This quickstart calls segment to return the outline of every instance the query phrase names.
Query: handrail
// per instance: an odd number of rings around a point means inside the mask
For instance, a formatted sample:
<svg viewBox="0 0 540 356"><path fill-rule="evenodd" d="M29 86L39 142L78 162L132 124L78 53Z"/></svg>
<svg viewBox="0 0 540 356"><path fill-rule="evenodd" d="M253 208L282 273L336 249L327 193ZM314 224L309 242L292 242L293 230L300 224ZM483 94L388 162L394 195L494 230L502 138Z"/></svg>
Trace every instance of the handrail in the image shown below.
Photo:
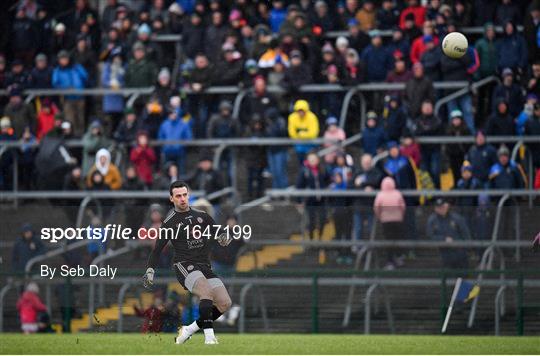
<svg viewBox="0 0 540 356"><path fill-rule="evenodd" d="M505 195L516 196L540 196L540 190L516 189L484 190L480 189L470 190L464 190L460 189L445 191L429 189L416 190L412 189L404 189L399 192L404 196L410 197L428 195L440 197L474 197L481 194L491 196L501 196ZM285 188L287 189L266 189L266 195L273 197L310 197L314 196L331 197L374 197L378 194L379 190L368 191L354 190L310 189Z"/></svg>
<svg viewBox="0 0 540 356"><path fill-rule="evenodd" d="M298 144L310 144L314 145L329 144L340 142L333 139L325 139L321 137L315 139L303 140L284 138L258 138L255 140L248 138L212 139L182 140L151 140L148 146L181 145L188 147L209 147L222 145L231 146L292 146ZM450 144L475 143L475 136L462 136L458 137L450 136L419 136L414 139L420 144ZM511 143L523 141L523 143L536 143L540 141L540 135L534 136L490 136L486 137L486 142L491 143ZM9 148L12 147L20 148L24 145L34 147L39 146L39 143L28 144L20 141L10 141L0 140L0 146ZM64 141L63 144L67 147L83 147L83 140L77 139ZM349 138L355 137L359 134L355 134Z"/></svg>
<svg viewBox="0 0 540 356"><path fill-rule="evenodd" d="M383 288L384 299L388 322L391 334L395 333L394 321L393 314L391 310L391 305L386 289L377 281L370 285L367 291L365 296L364 315L364 334L370 334L371 318L371 304L372 296L377 288Z"/></svg>
<svg viewBox="0 0 540 356"><path fill-rule="evenodd" d="M15 286L12 282L8 282L0 291L0 333L3 332L3 319L4 311L4 300L5 296L9 290L15 287Z"/></svg>
<svg viewBox="0 0 540 356"><path fill-rule="evenodd" d="M176 42L181 41L183 35L179 34L159 34L151 38L152 41L161 42ZM460 28L460 31L465 34L483 34L485 29L481 26L468 26ZM348 31L329 31L323 34L323 36L328 39L332 39L336 38L340 36L348 37L349 35ZM381 36L386 37L391 37L393 33L393 30L380 30ZM503 33L503 26L495 26L496 33ZM523 25L519 25L515 27L519 32L523 31Z"/></svg>
<svg viewBox="0 0 540 356"><path fill-rule="evenodd" d="M435 105L434 110L436 116L439 116L439 111L442 106L443 105L455 99L464 95L473 90L475 90L494 81L496 82L500 82L500 79L496 76L493 75L488 77L484 78L465 87L438 100Z"/></svg>
<svg viewBox="0 0 540 356"><path fill-rule="evenodd" d="M75 249L86 245L91 240L85 239L84 240L78 241L71 244L65 244L64 246L34 257L29 260L25 266L25 274L30 274L32 266L36 263L52 257L54 257Z"/></svg>
<svg viewBox="0 0 540 356"><path fill-rule="evenodd" d="M494 242L482 240L456 240L451 243L443 241L421 240L384 240L364 241L360 240L354 241L348 241L332 240L328 241L312 240L298 240L276 239L263 239L259 240L250 240L251 246L269 246L282 245L312 247L356 247L361 248L366 247L371 249L388 248L418 248L425 249L448 248L479 248L483 247L488 248L492 247L505 248L527 248L531 246L530 241L521 241L503 240Z"/></svg>
<svg viewBox="0 0 540 356"><path fill-rule="evenodd" d="M492 233L491 243L493 244L498 241L498 236L503 207L507 200L509 200L511 196L510 194L504 194L500 199L498 203L497 208L495 220ZM479 268L480 271L491 268L493 259L494 250L495 246L493 245L485 249L481 261ZM473 301L470 311L467 325L470 329L474 322L474 320L480 295L478 295ZM476 283L479 285L481 284L483 277L483 273L478 274ZM504 255L500 254L504 257Z"/></svg>
<svg viewBox="0 0 540 356"><path fill-rule="evenodd" d="M505 312L504 295L505 290L507 289L507 285L502 285L498 288L494 302L495 306L495 316L494 320L495 328L495 336L499 336L500 334L500 316L504 316Z"/></svg>
<svg viewBox="0 0 540 356"><path fill-rule="evenodd" d="M460 31L465 34L483 34L485 29L481 26L469 26L460 28ZM348 31L329 31L324 34L324 36L329 39L336 38L340 36L348 37L349 35ZM393 30L380 30L381 36L386 37L391 37L393 33ZM495 26L496 33L503 33L503 26ZM515 28L522 33L523 30L523 25L519 25Z"/></svg>
<svg viewBox="0 0 540 356"><path fill-rule="evenodd" d="M123 307L124 297L128 289L130 288L131 284L130 282L125 282L119 290L117 302L118 306L118 317L117 332L122 334L123 330Z"/></svg>
<svg viewBox="0 0 540 356"><path fill-rule="evenodd" d="M364 245L358 252L355 261L354 269L360 270L360 266L363 258L365 255L366 257L363 270L366 271L370 270L371 266L372 252L373 247L370 245ZM354 298L355 291L356 285L350 285L347 300L345 307L343 320L341 325L346 328L349 324L352 311L352 306ZM375 240L377 226L377 222L378 221L374 220L371 229L370 234L369 243L373 243Z"/></svg>
<svg viewBox="0 0 540 356"><path fill-rule="evenodd" d="M136 191L129 190L107 191L64 191L47 190L43 191L20 191L16 193L10 192L4 192L0 193L0 200L9 199L13 199L14 197L30 199L83 199L89 197L99 199L124 199L128 198L137 199L160 198L166 198L169 196L169 192L160 190ZM194 197L201 197L206 194L202 191L198 190L190 191L190 195Z"/></svg>
<svg viewBox="0 0 540 356"><path fill-rule="evenodd" d="M526 155L527 159L527 166L528 180L527 184L529 189L534 189L534 171L532 154L529 150L529 154ZM512 150L511 156L511 160L515 162L517 161L517 156L521 147L527 149L527 147L524 140L519 140ZM529 208L532 209L532 197L529 197ZM538 139L536 142L540 141Z"/></svg>
<svg viewBox="0 0 540 356"><path fill-rule="evenodd" d="M320 157L338 150L343 148L358 141L362 139L362 133L358 133L358 134L351 136L340 142L338 142L317 152L317 155Z"/></svg>

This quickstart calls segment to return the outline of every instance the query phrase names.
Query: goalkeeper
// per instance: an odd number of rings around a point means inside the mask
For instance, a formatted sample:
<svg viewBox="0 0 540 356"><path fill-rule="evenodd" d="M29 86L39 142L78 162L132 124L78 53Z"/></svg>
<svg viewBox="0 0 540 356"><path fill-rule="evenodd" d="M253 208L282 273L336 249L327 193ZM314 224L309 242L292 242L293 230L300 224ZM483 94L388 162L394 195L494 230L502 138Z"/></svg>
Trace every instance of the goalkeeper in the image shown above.
<svg viewBox="0 0 540 356"><path fill-rule="evenodd" d="M180 327L178 335L175 339L175 344L181 344L188 340L193 334L202 328L205 338L205 344L217 344L218 342L214 334L213 322L229 309L231 305L231 299L223 283L212 270L209 261L210 238L216 238L220 245L227 246L232 240L228 234L223 234L216 236L219 228L211 216L202 211L194 209L189 206L189 187L185 182L175 181L169 186L170 201L174 204L174 208L162 222L161 228L172 228L175 234L175 238L165 239L160 237L150 255L148 260L146 273L143 277L143 283L146 288L152 288L154 280L154 269L157 265L159 256L162 250L169 241L174 249L174 268L179 283L187 290L199 297L199 319L189 325Z"/></svg>

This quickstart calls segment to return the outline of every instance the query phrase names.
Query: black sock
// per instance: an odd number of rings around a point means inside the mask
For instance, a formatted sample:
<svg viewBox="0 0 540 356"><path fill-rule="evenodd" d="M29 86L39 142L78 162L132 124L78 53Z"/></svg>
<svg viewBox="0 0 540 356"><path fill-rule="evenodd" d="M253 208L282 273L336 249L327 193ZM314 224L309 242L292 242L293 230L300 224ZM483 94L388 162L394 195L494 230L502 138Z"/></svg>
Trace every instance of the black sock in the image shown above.
<svg viewBox="0 0 540 356"><path fill-rule="evenodd" d="M204 329L212 328L213 326L212 309L213 311L213 301L208 299L201 299L199 303L199 318L196 322L199 327L199 328Z"/></svg>
<svg viewBox="0 0 540 356"><path fill-rule="evenodd" d="M212 308L212 317L213 321L217 320L219 317L223 315L223 313L214 305ZM199 327L202 328L202 322L198 320L196 322Z"/></svg>
<svg viewBox="0 0 540 356"><path fill-rule="evenodd" d="M213 318L214 321L218 319L222 314L223 316L223 313L214 305L212 310Z"/></svg>

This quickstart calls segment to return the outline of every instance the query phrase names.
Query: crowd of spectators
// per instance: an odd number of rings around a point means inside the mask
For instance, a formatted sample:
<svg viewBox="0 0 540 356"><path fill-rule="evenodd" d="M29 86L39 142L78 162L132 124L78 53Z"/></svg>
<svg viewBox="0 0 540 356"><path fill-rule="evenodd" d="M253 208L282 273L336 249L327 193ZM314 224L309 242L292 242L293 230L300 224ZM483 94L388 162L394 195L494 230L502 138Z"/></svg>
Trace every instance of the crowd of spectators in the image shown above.
<svg viewBox="0 0 540 356"><path fill-rule="evenodd" d="M67 138L83 138L83 148L64 147L63 162L55 167L62 175L79 165L87 188L101 187L91 182L101 173L106 188L120 189L129 165L133 165L142 184L151 189L167 163L175 164L180 175L186 174L186 147L176 144L149 148L148 140L189 140L201 138L260 137L285 137L307 139L323 136L341 140L356 133L359 125L353 125L341 135L332 130L334 118L341 110L342 92L307 95L298 90L304 84L341 84L347 86L367 82L406 83L405 91L374 92L369 98L370 111L362 142L363 151L374 155L392 141L399 141L407 136L468 135L482 129L487 135L538 134L538 103L540 71L538 33L540 5L537 1L393 1L246 1L143 0L126 2L109 0L101 7L89 0L65 1L65 8L42 0L19 0L9 9L14 16L7 25L9 32L0 49L0 87L8 91L0 103L3 112L1 140L20 140L28 144L17 150L22 188L61 188L40 179L51 174L47 159L36 154L35 143L56 145ZM250 162L259 162L248 170L250 196L261 195L265 171L272 175L274 188L288 186L285 168L288 153L278 146L251 152ZM442 153L440 145L421 145L417 162L439 188L442 156L448 156L456 182L466 147L448 146ZM478 92L450 101L442 111L434 112L434 102L449 91L433 89L433 81L477 81L492 75L500 76L501 84L482 87ZM446 33L470 26L483 26L485 35L470 44L467 54L459 60L443 56L439 44ZM95 88L111 89L153 87L154 91L129 107L122 94L107 94L101 98L77 96L76 89ZM203 95L208 86L232 86L251 88L238 114L233 115L230 95ZM73 95L37 97L29 104L24 99L25 89L74 89ZM0 187L8 190L12 185L13 157L2 155ZM105 162L119 143L129 145L120 172ZM155 40L164 34L181 35L178 59L173 44ZM296 145L295 149L300 165L313 145ZM223 166L230 175L230 157L225 153ZM268 91L268 85L281 86L285 92ZM103 157L91 168L100 149ZM338 38L327 35L333 31L342 31ZM224 184L231 177L222 177Z"/></svg>
<svg viewBox="0 0 540 356"><path fill-rule="evenodd" d="M342 151L329 153L321 160L312 151L319 147L309 143L295 145L293 156L284 145L252 148L245 155L249 198L262 195L266 176L271 176L273 188L285 188L291 183L287 171L288 160L298 160L297 188L380 190L384 176L391 177L383 190L449 187L440 177L450 171L452 185L461 189L503 189L524 187L526 183L521 166L510 159L511 141L498 147L486 143L486 136L540 135L540 2L511 0L489 1L436 0L258 1L174 0L129 1L107 0L103 9L88 0L53 2L34 0L21 0L11 7L12 18L7 24L9 36L0 45L0 87L8 93L0 99L0 142L19 141L23 143L0 156L0 190L11 189L16 155L19 175L19 189L109 190L126 189L165 189L170 182L180 177L187 179L193 189L214 192L231 181L231 152L223 152L219 170L214 169L212 150L190 150L173 140L279 137L308 140L320 137L341 141L361 131L361 160ZM375 82L404 83L406 89L374 92L368 95L368 113L364 129L356 110L346 118L353 123L340 128L337 117L342 109L343 92L331 92L307 95L298 89L305 84L340 84L344 86ZM351 228L359 239L373 219L371 199L354 199L352 211L333 209L339 235ZM443 55L439 44L447 33L471 26L483 27L483 35L469 35L469 49L461 59L453 59ZM501 79L498 83L486 85L447 103L441 110L435 110L435 102L452 91L435 89L434 82L465 81L470 83L493 75ZM152 94L140 96L130 107L122 94L111 92L100 98L77 95L77 89L90 88L117 89L154 87ZM306 201L311 233L324 225L326 200L316 196ZM204 94L210 86L233 86L249 89L238 113L233 113L233 96ZM475 144L417 144L415 136L475 136ZM376 209L378 218L385 223L385 231L397 230L393 223L398 216L412 231L416 231L410 209L387 214ZM26 89L69 89L74 92L64 96L38 95L30 102L25 101ZM540 145L530 144L535 169L540 169ZM157 41L164 34L181 35L178 43ZM386 150L389 156L372 168L372 157ZM191 154L199 162L193 171L186 166ZM402 200L407 208L421 203L407 196ZM82 139L82 146L66 145L68 139ZM154 140L170 141L159 147L149 144ZM339 36L329 36L334 31L341 31ZM478 207L478 201L466 203Z"/></svg>

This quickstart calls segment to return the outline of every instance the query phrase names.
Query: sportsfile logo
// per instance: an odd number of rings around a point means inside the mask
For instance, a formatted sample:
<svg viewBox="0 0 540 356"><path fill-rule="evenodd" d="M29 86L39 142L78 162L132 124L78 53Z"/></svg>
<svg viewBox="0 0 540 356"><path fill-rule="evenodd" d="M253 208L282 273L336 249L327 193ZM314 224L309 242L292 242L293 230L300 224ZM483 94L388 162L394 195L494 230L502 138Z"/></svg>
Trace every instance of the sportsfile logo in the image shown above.
<svg viewBox="0 0 540 356"><path fill-rule="evenodd" d="M140 227L134 235L132 228L122 226L122 224L108 224L103 227L90 226L77 228L70 227L66 228L59 228L45 227L41 229L41 239L54 243L63 240L98 240L104 243L108 240L145 240L168 239L166 240L183 239L190 240L213 239L217 240L225 238L233 240L250 239L252 233L252 229L250 225L228 225L224 226L220 225L206 225L204 228L199 225L184 225L180 223L174 228L152 227L148 228Z"/></svg>

